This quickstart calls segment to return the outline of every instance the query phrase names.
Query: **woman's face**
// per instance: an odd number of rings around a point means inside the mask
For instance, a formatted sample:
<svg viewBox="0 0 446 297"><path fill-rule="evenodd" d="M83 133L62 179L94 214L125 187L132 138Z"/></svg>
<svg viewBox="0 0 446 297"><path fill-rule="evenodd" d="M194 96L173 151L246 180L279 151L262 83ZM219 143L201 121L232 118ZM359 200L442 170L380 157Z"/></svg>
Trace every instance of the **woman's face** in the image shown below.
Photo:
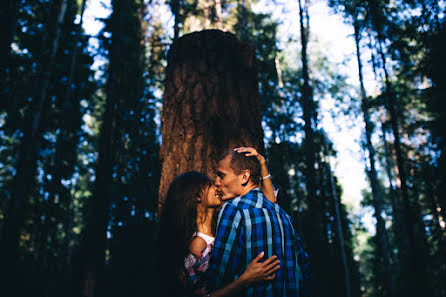
<svg viewBox="0 0 446 297"><path fill-rule="evenodd" d="M204 195L203 200L204 203L207 208L214 208L219 207L222 203L221 197L218 194L214 185L213 185L208 188L208 189L204 191Z"/></svg>

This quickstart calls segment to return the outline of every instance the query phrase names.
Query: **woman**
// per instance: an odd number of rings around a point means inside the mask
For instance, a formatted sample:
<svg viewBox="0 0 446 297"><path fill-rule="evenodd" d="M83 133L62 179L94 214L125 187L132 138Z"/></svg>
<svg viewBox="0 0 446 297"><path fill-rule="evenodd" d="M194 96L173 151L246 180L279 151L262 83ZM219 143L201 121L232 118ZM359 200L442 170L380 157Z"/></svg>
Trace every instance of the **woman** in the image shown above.
<svg viewBox="0 0 446 297"><path fill-rule="evenodd" d="M170 186L164 203L160 220L160 233L159 238L160 256L161 296L230 296L236 294L254 282L271 280L275 277L274 272L279 269L279 262L274 256L259 264L259 262L264 256L262 252L251 262L243 274L237 279L228 285L213 292L209 293L207 289L206 272L208 268L214 236L213 219L216 210L222 203L211 180L206 176L197 172L187 172L177 177ZM262 174L268 175L265 160L254 148L237 148L238 152L257 157L262 165ZM271 196L272 184L268 183L262 183L262 190Z"/></svg>

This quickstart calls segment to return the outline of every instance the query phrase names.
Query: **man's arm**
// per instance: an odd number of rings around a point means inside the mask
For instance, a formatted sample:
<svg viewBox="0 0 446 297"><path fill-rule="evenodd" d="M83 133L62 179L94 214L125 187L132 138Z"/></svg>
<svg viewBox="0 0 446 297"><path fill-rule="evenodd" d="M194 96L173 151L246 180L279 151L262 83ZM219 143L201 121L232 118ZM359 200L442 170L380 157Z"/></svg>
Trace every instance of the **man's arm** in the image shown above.
<svg viewBox="0 0 446 297"><path fill-rule="evenodd" d="M242 213L233 205L229 203L226 203L221 210L218 221L217 232L211 258L209 273L209 287L211 291L215 290L227 284L237 277L241 275L246 263L242 263L243 247L243 241L244 231Z"/></svg>

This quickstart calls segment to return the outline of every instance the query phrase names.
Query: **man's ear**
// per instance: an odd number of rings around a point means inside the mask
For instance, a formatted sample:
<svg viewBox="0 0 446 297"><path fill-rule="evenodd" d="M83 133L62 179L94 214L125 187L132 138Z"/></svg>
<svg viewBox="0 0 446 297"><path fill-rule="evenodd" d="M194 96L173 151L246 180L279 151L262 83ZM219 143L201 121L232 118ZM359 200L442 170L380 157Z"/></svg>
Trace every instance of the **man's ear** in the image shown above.
<svg viewBox="0 0 446 297"><path fill-rule="evenodd" d="M243 186L246 186L250 179L250 171L248 170L244 170L242 173L242 182Z"/></svg>

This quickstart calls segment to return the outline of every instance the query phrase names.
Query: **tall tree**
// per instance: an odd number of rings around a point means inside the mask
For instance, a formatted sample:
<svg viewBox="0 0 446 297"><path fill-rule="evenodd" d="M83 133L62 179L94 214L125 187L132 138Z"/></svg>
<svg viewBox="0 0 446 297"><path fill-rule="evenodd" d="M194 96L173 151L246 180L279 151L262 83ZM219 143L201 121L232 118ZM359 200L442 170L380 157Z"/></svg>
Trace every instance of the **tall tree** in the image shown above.
<svg viewBox="0 0 446 297"><path fill-rule="evenodd" d="M140 258L145 257L143 248L150 250L149 240L153 240L153 212L156 208L158 176L159 178L158 145L155 118L156 114L154 106L156 102L153 92L156 87L154 77L148 77L158 65L151 65L148 70L145 41L148 28L146 20L147 9L143 0L126 1L117 0L112 2L113 10L110 18L106 20L103 42L108 52L108 66L105 103L99 142L95 184L81 250L83 266L81 270L81 288L83 296L115 295L125 291L130 295L135 294L132 288L143 283L140 277L131 279L131 274L122 275L123 271L138 271L141 264ZM135 244L144 228L151 228L141 243ZM105 282L108 277L121 280L108 287ZM126 262L120 261L129 254L133 257Z"/></svg>
<svg viewBox="0 0 446 297"><path fill-rule="evenodd" d="M315 168L316 160L315 138L314 134L316 114L315 109L315 104L313 100L313 89L310 81L308 55L308 45L310 28L309 13L309 1L305 0L303 4L301 0L299 0L300 27L301 47L302 77L302 95L301 102L303 109L303 113L305 138L304 142L305 154L305 174L306 198L310 213L312 213L313 218L310 231L305 234L305 239L308 244L313 266L312 264L315 282L314 286L316 296L320 296L324 295L322 282L326 277L324 273L323 241L322 222L320 217L321 213L321 206L318 198L317 189L316 172Z"/></svg>
<svg viewBox="0 0 446 297"><path fill-rule="evenodd" d="M102 296L103 291L106 232L109 215L108 210L113 188L113 168L116 161L116 147L115 142L119 138L117 124L119 113L119 100L125 95L120 88L121 82L125 80L126 66L122 61L121 57L129 53L125 51L125 44L127 29L126 25L127 19L131 17L131 5L134 1L126 1L116 0L112 2L113 10L110 20L112 36L109 52L109 71L106 89L106 100L99 140L98 155L94 192L90 205L88 218L82 246L84 257L81 272L81 294L88 297L97 296Z"/></svg>
<svg viewBox="0 0 446 297"><path fill-rule="evenodd" d="M189 34L184 36L174 43L169 52L163 111L163 140L160 153L162 165L162 171L159 195L159 202L161 207L169 185L174 177L186 171L193 170L204 172L211 177L215 177L215 170L219 156L224 150L241 146L253 146L263 152L263 131L260 125L260 116L258 92L256 63L254 49L248 44L238 41L234 35L216 30L206 30L201 32Z"/></svg>
<svg viewBox="0 0 446 297"><path fill-rule="evenodd" d="M382 216L383 210L381 191L378 181L378 177L375 162L375 150L372 141L372 137L373 129L370 117L363 77L363 68L361 59L360 38L361 30L358 19L358 14L355 10L353 13L353 20L356 49L356 53L360 86L361 102L361 107L363 114L365 126L365 133L368 156L370 166L368 174L372 190L373 200L374 201L375 217L377 221L377 234L378 240L382 254L381 258L386 276L386 282L383 296L395 296L395 289L392 275L390 247L384 220ZM355 7L354 10L359 9Z"/></svg>
<svg viewBox="0 0 446 297"><path fill-rule="evenodd" d="M351 280L350 275L347 255L345 247L344 234L342 226L341 215L339 208L339 201L335 182L329 160L325 160L328 165L328 174L330 178L331 192L335 208L335 216L336 224L338 235L342 261L344 270L344 280L346 291L346 297L352 297ZM329 156L328 151L327 143L325 143L324 152L325 156Z"/></svg>

